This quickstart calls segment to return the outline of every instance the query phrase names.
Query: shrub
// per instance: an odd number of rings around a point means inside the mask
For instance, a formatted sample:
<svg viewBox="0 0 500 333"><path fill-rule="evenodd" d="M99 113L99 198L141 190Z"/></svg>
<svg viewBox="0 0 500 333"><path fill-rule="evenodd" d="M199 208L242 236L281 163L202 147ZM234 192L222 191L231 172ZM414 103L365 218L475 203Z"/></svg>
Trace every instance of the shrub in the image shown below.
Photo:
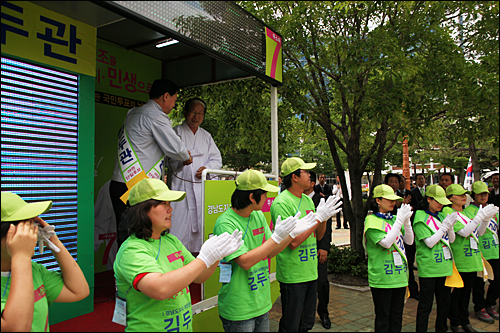
<svg viewBox="0 0 500 333"><path fill-rule="evenodd" d="M328 256L328 272L334 274L342 274L354 276L358 276L364 278L368 278L367 259L362 258L354 251L349 247L336 247L335 245L331 245L331 250Z"/></svg>

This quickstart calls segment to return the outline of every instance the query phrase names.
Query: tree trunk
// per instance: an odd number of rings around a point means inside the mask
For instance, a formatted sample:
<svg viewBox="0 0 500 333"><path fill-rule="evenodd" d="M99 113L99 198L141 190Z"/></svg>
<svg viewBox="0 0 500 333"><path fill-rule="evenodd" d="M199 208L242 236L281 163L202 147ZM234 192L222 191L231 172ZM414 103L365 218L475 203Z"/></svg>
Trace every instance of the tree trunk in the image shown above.
<svg viewBox="0 0 500 333"><path fill-rule="evenodd" d="M465 177L465 171L463 167L462 166L459 170L459 174L458 181L459 184L463 184Z"/></svg>
<svg viewBox="0 0 500 333"><path fill-rule="evenodd" d="M363 208L362 190L361 186L362 172L359 167L357 168L353 168L349 167L349 172L351 183L351 191L352 197L350 207L352 204L351 215L349 220L351 229L350 234L350 238L351 248L363 258L364 256L364 249L362 243L364 228L364 220L366 215ZM349 198L344 195L344 207Z"/></svg>
<svg viewBox="0 0 500 333"><path fill-rule="evenodd" d="M477 181L481 179L481 175L479 163L477 155L477 151L475 145L475 144L472 140L469 144L469 152L472 162L474 181Z"/></svg>
<svg viewBox="0 0 500 333"><path fill-rule="evenodd" d="M353 207L349 199L349 193L346 184L345 172L343 168L337 151L337 147L334 138L334 134L329 124L320 123L324 130L327 138L335 167L340 180L343 197L343 209L344 219L348 220L350 224L350 238L351 248L364 258L364 250L362 244L362 240L364 225L364 220L362 199L361 180L362 173L359 167L361 164L360 157L357 158L357 168L352 166L352 161L348 161L349 173L351 180L351 188L352 200L354 204L354 211L357 213L353 213ZM351 150L347 151L348 159L355 160L359 154L350 154Z"/></svg>

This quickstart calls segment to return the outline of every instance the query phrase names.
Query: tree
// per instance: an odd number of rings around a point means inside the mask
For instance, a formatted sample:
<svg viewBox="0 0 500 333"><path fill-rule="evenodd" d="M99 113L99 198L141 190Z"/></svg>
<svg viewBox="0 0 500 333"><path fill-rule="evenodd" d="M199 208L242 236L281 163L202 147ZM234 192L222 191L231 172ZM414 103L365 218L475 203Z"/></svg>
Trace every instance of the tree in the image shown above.
<svg viewBox="0 0 500 333"><path fill-rule="evenodd" d="M485 169L491 169L498 165L499 111L498 107L499 95L499 72L498 63L499 59L498 36L499 29L498 8L498 2L456 2L449 8L455 20L450 20L446 23L455 33L452 38L461 48L461 53L465 60L458 68L455 74L455 87L446 91L446 101L450 106L448 112L441 114L437 120L423 128L415 128L414 132L418 139L414 141L416 149L423 150L427 159L432 157L448 166L459 170L461 175L466 167L470 156L472 161L475 179L480 179L480 170ZM441 153L446 150L446 154Z"/></svg>
<svg viewBox="0 0 500 333"><path fill-rule="evenodd" d="M250 168L262 169L271 172L270 117L270 87L260 79L253 78L182 89L180 93L176 108L172 111L171 116L174 125L179 124L184 120L183 107L186 100L193 97L201 97L207 104L207 112L202 127L210 133L221 152L224 168L240 171ZM293 152L295 148L299 146L299 138L290 134L296 132L296 127L300 125L300 120L290 113L284 110L278 114L278 124L280 141L279 154L284 161L286 154Z"/></svg>
<svg viewBox="0 0 500 333"><path fill-rule="evenodd" d="M316 122L323 128L335 167L340 176L343 192L348 193L339 151L345 152L351 182L352 202L345 201L344 213L351 222L351 245L357 253L363 254L362 240L364 221L368 208L369 201L363 206L361 184L361 178L370 163L375 165L374 185L380 184L384 156L403 134L409 134L412 127L432 121L448 111L450 106L445 104L446 92L456 87L455 74L464 61L459 48L450 37L451 31L443 25L454 18L449 16L460 7L450 2L341 2L243 1L239 4L283 34L285 59L284 86L278 89L282 96L293 106L295 111Z"/></svg>

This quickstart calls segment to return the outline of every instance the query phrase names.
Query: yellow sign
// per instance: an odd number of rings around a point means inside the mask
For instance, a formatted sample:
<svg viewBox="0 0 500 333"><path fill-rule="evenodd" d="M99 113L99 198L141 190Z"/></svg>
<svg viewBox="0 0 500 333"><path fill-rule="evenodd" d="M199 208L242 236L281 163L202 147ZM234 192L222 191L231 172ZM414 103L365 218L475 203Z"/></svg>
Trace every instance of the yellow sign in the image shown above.
<svg viewBox="0 0 500 333"><path fill-rule="evenodd" d="M2 54L15 56L94 77L96 73L96 28L72 19L26 1L2 1L1 8L1 22L2 27L1 42Z"/></svg>
<svg viewBox="0 0 500 333"><path fill-rule="evenodd" d="M281 37L266 27L266 75L271 77L280 82L282 82L282 41Z"/></svg>

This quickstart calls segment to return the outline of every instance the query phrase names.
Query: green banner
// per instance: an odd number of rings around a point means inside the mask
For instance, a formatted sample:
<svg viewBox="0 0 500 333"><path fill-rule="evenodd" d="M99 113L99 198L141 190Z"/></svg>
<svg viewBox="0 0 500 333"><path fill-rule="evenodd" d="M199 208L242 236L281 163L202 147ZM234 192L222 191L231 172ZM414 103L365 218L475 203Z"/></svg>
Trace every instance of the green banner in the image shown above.
<svg viewBox="0 0 500 333"><path fill-rule="evenodd" d="M235 180L228 181L211 180L205 182L205 199L204 206L205 228L204 241L206 241L213 232L215 223L220 215L225 211L231 207L231 197L235 189ZM219 280L220 271L218 267L215 272L205 283L204 295L206 299L218 295L218 292L222 285ZM268 198L262 210L269 225L271 221L270 205L278 193L267 192ZM274 258L270 260L270 274L276 271L276 260ZM269 181L270 184L277 186L277 181Z"/></svg>
<svg viewBox="0 0 500 333"><path fill-rule="evenodd" d="M102 40L97 40L97 50L94 55L97 66L95 73L95 146L94 171L94 199L96 203L95 219L94 262L95 273L111 270L117 250L116 239L116 227L113 218L114 214L109 199L109 190L104 186L112 177L117 150L118 133L130 108L141 105L149 99L149 89L153 81L161 77L161 61L130 50L123 48Z"/></svg>

